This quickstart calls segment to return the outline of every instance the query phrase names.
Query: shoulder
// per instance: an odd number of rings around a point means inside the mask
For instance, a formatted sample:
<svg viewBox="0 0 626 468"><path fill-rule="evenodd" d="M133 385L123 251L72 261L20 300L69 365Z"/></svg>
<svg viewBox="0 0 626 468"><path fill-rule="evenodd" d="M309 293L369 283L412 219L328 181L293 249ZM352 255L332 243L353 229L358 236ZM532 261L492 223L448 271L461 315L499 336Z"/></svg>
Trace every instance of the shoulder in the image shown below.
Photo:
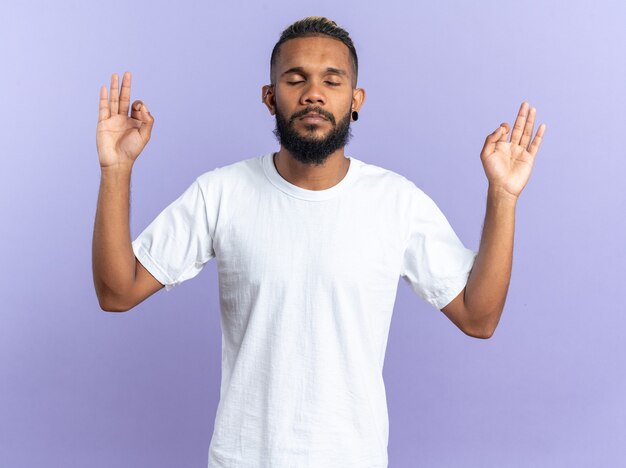
<svg viewBox="0 0 626 468"><path fill-rule="evenodd" d="M201 183L208 181L226 180L241 177L251 172L258 171L258 167L260 163L258 157L253 157L228 164L222 166L218 166L213 169L204 172L197 177L197 180Z"/></svg>
<svg viewBox="0 0 626 468"><path fill-rule="evenodd" d="M196 180L204 191L214 191L235 190L240 187L255 183L262 169L260 157L252 157L225 165L216 167L215 168L204 172L197 177Z"/></svg>
<svg viewBox="0 0 626 468"><path fill-rule="evenodd" d="M373 164L358 160L359 172L361 182L372 189L379 190L387 194L392 194L393 196L406 201L417 202L425 198L429 198L423 190L417 186L414 182L398 172Z"/></svg>
<svg viewBox="0 0 626 468"><path fill-rule="evenodd" d="M358 167L361 178L366 179L370 179L377 182L398 183L405 183L402 181L407 181L406 177L392 170L355 158L350 158L355 161Z"/></svg>

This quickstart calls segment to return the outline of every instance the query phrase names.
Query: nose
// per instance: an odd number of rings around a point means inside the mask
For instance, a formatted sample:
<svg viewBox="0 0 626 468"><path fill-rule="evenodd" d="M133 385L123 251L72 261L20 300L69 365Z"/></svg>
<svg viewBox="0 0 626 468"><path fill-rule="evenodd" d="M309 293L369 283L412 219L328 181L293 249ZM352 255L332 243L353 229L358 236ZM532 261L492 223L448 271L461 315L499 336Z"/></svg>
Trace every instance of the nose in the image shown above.
<svg viewBox="0 0 626 468"><path fill-rule="evenodd" d="M322 87L317 84L311 81L306 87L303 92L301 96L300 102L302 105L313 104L317 104L321 105L325 104L325 96L322 90Z"/></svg>

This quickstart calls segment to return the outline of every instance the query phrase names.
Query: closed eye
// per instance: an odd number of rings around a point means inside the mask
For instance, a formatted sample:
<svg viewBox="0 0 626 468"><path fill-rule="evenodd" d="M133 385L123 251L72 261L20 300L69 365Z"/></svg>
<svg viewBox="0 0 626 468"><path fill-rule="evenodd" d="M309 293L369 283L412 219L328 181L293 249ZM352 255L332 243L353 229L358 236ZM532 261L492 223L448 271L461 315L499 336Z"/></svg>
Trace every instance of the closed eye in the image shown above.
<svg viewBox="0 0 626 468"><path fill-rule="evenodd" d="M328 81L325 81L325 83L327 83L331 85L332 86L339 86L342 84L340 83L336 83ZM304 82L302 80L300 81L290 82L286 82L291 85L295 85L299 83L300 83Z"/></svg>

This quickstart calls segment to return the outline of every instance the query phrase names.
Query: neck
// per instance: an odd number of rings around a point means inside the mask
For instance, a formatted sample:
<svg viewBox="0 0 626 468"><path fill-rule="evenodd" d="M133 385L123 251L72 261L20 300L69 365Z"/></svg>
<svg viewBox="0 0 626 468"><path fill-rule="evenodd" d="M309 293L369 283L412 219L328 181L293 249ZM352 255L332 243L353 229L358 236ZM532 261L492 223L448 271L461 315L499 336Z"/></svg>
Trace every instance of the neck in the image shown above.
<svg viewBox="0 0 626 468"><path fill-rule="evenodd" d="M324 190L332 187L340 182L347 174L350 163L350 159L345 157L343 147L329 155L322 165L309 165L301 162L294 158L290 152L281 146L280 150L274 154L274 163L277 170L282 177L292 184L305 189L312 190Z"/></svg>

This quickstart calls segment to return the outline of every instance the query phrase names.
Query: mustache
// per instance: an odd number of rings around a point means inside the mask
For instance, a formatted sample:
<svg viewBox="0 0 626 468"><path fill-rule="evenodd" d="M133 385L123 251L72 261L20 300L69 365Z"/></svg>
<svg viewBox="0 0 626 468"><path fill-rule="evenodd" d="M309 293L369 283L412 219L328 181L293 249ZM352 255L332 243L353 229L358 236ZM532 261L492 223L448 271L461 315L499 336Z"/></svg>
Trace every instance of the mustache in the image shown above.
<svg viewBox="0 0 626 468"><path fill-rule="evenodd" d="M299 118L309 113L313 112L318 113L322 116L328 119L331 123L335 124L335 120L333 115L323 109L319 107L310 107L298 112L297 112L291 116L290 123Z"/></svg>

